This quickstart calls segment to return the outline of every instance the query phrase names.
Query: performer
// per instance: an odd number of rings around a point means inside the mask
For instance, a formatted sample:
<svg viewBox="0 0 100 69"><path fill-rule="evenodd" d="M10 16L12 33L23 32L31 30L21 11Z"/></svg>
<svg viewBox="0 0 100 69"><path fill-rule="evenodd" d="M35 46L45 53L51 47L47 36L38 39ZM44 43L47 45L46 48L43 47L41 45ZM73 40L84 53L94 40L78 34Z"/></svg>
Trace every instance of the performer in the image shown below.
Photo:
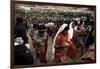
<svg viewBox="0 0 100 69"><path fill-rule="evenodd" d="M55 62L59 63L57 62L66 63L66 60L65 62L66 59L65 60L66 54L67 48L70 44L70 42L65 38L68 38L68 30L69 28L67 24L63 24L58 31L54 39L54 44L53 42L54 50L53 51L55 55L54 57L55 61Z"/></svg>
<svg viewBox="0 0 100 69"><path fill-rule="evenodd" d="M33 46L35 47L36 51L36 58L38 58L39 59L41 63L46 63L47 62L46 57L46 50L47 46L46 48L47 44L47 33L45 31L45 27L42 25L41 24L38 28L38 33L36 33L32 39L33 39Z"/></svg>
<svg viewBox="0 0 100 69"><path fill-rule="evenodd" d="M67 61L66 60L66 56L70 56L68 57L72 58L72 59L75 63L76 60L73 59L76 57L76 51L74 42L73 33L74 35L74 30L72 26L73 22L71 22L69 26L66 24L64 24L61 26L54 39L54 41L57 41L53 43L55 44L54 45L55 49L54 48L55 54L55 62L59 63L57 62L66 63Z"/></svg>
<svg viewBox="0 0 100 69"><path fill-rule="evenodd" d="M58 35L56 39L55 52L55 62L59 63L58 62L66 63L66 58L65 60L66 57L67 49L70 44L71 43L67 40L68 38L68 34L67 30L68 32L67 26L66 28L63 32Z"/></svg>

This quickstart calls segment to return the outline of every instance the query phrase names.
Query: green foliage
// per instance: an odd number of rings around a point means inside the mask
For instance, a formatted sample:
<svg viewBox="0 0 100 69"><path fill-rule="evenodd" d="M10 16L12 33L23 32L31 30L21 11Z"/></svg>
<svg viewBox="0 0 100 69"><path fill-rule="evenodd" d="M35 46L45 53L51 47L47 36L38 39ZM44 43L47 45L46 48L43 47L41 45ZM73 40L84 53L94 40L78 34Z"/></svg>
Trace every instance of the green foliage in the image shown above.
<svg viewBox="0 0 100 69"><path fill-rule="evenodd" d="M23 10L17 9L16 12L16 16L29 16L42 17L52 17L61 18L68 19L73 17L77 17L77 15L72 15L77 13L65 12L61 12L47 11L48 10L44 11L40 11L40 10L38 11L34 10L36 11L32 11L25 13L25 11Z"/></svg>
<svg viewBox="0 0 100 69"><path fill-rule="evenodd" d="M22 10L16 10L15 14L17 15L15 16L25 16L27 14Z"/></svg>

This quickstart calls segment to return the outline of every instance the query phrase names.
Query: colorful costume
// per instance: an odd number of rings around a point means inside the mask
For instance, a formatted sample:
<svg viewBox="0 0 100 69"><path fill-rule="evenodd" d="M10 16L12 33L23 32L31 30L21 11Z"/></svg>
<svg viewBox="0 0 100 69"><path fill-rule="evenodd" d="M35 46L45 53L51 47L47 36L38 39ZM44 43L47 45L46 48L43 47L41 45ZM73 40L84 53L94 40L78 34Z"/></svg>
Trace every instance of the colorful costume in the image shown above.
<svg viewBox="0 0 100 69"><path fill-rule="evenodd" d="M71 45L70 42L68 40L68 33L67 31L65 36L61 33L58 35L57 40L59 43L59 45L63 44L65 42L69 43L70 45L71 46L67 46L63 47L65 46L58 46L60 47L56 48L55 53L55 61L58 62L59 62L63 59L61 58L65 58L67 56L71 57L75 57L76 55L76 51L74 42L74 38L72 38L71 42L72 40Z"/></svg>
<svg viewBox="0 0 100 69"><path fill-rule="evenodd" d="M46 50L47 46L46 48L47 42L47 34L45 32L41 37L38 33L34 36L33 41L33 46L35 47L36 51L36 55L38 59L39 59L41 63L43 63L47 62L46 59Z"/></svg>
<svg viewBox="0 0 100 69"><path fill-rule="evenodd" d="M58 62L62 62L62 59L64 59L66 55L66 51L68 50L66 50L67 48L68 47L64 47L61 45L63 42L67 42L67 40L65 39L68 37L68 33L67 35L66 33L66 38L63 36L62 32L61 34L59 34L56 40L57 40L56 44L60 46L59 47L55 47L55 61Z"/></svg>

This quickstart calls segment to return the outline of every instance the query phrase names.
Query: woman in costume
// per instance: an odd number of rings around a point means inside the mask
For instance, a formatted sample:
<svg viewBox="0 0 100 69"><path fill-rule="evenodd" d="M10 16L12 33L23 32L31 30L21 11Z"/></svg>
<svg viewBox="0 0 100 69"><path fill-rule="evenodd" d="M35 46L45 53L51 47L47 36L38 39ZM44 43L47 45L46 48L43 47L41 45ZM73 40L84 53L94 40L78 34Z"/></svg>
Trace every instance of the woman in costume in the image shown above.
<svg viewBox="0 0 100 69"><path fill-rule="evenodd" d="M63 24L58 31L54 39L54 43L53 44L54 48L53 49L53 53L55 54L54 59L55 57L55 62L59 63L58 62L64 63L68 62L66 60L66 56L70 56L68 57L72 58L73 61L76 61L74 59L76 56L76 51L74 42L73 33L74 35L74 30L72 26L73 22L71 22L69 26L67 24Z"/></svg>

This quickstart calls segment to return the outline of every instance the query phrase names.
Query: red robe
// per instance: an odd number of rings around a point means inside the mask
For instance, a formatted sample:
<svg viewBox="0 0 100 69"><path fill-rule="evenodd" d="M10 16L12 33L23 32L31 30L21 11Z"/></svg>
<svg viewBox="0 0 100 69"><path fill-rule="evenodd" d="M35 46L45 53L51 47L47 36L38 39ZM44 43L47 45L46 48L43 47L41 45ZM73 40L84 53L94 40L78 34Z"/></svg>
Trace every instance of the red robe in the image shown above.
<svg viewBox="0 0 100 69"><path fill-rule="evenodd" d="M58 52L56 52L55 57L55 59L60 61L60 59L66 55L67 56L71 57L75 57L76 55L76 48L75 47L74 36L71 41L72 41L72 43L68 48L66 52L66 49L61 50ZM66 32L66 36L65 36L61 33L58 35L60 43L67 42L68 42L68 32Z"/></svg>

